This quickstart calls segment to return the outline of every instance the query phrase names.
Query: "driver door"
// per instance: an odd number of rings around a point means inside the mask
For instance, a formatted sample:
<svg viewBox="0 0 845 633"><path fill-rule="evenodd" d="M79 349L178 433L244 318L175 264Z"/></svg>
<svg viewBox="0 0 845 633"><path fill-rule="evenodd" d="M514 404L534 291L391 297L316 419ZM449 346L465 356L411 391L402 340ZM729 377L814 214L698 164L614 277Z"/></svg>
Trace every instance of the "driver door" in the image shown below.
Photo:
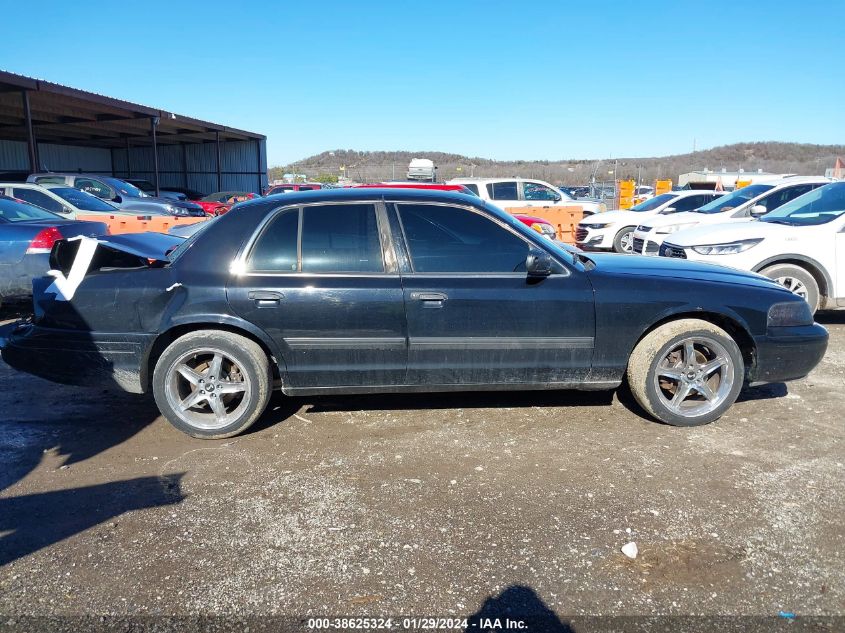
<svg viewBox="0 0 845 633"><path fill-rule="evenodd" d="M554 274L544 278L529 278L524 265L532 243L506 223L475 208L433 203L395 204L393 220L400 243L405 244L402 280L407 319L409 349L408 384L428 386L567 383L585 381L590 368L595 332L592 288L585 274L556 263Z"/></svg>

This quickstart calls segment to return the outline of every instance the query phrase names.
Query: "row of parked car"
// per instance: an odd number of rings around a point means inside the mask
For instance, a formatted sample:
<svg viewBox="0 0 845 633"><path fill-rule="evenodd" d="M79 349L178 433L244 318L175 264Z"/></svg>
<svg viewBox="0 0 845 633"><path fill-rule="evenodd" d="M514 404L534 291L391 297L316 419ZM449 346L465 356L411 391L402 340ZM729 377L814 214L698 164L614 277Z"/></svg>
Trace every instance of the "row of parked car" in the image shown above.
<svg viewBox="0 0 845 633"><path fill-rule="evenodd" d="M580 222L576 237L578 246L586 250L603 250L710 262L757 273L776 281L807 301L812 310L845 308L845 182L836 182L824 177L787 177L769 182L752 184L729 193L694 191L675 191L657 196L626 211L614 211L586 218Z"/></svg>
<svg viewBox="0 0 845 633"><path fill-rule="evenodd" d="M82 236L100 236L108 234L111 221L131 218L165 216L192 221L225 214L238 202L256 197L255 193L242 191L224 191L206 195L189 189L162 189L156 197L154 185L145 180L133 179L126 180L97 174L73 173L37 173L29 176L25 182L0 182L0 304L11 300L28 298L32 291L31 280L49 270L49 254L56 241Z"/></svg>

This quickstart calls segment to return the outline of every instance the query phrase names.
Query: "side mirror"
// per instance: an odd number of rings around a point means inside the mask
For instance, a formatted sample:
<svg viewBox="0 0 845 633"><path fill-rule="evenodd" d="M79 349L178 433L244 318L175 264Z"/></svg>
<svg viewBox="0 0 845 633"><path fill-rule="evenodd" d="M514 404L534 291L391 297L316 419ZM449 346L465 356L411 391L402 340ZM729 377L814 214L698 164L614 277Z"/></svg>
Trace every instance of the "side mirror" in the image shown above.
<svg viewBox="0 0 845 633"><path fill-rule="evenodd" d="M755 218L763 216L767 213L767 209L764 205L758 204L751 207L750 211L750 215Z"/></svg>
<svg viewBox="0 0 845 633"><path fill-rule="evenodd" d="M553 199L555 203L559 202L563 199L562 198L559 194L554 194L554 198Z"/></svg>
<svg viewBox="0 0 845 633"><path fill-rule="evenodd" d="M73 211L70 207L66 206L62 206L61 213L66 214L71 214Z"/></svg>
<svg viewBox="0 0 845 633"><path fill-rule="evenodd" d="M550 275L552 271L553 261L551 256L545 251L538 249L531 249L526 259L526 269L529 276L536 277L546 277Z"/></svg>
<svg viewBox="0 0 845 633"><path fill-rule="evenodd" d="M671 214L677 212L676 208L674 207L667 207L660 211L660 215Z"/></svg>
<svg viewBox="0 0 845 633"><path fill-rule="evenodd" d="M121 203L122 201L122 199L120 195L115 195L113 199L112 197L112 201L116 203Z"/></svg>

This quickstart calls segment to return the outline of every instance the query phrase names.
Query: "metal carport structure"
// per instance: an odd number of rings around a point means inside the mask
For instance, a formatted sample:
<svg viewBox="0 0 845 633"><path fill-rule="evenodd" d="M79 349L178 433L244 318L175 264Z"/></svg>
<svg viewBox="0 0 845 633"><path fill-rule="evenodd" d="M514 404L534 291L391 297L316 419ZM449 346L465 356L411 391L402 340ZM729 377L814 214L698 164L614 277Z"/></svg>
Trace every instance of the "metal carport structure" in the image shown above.
<svg viewBox="0 0 845 633"><path fill-rule="evenodd" d="M158 188L181 186L203 191L244 190L260 192L267 182L266 137L262 135L4 71L0 71L0 171L26 173L41 171L81 171L149 179Z"/></svg>

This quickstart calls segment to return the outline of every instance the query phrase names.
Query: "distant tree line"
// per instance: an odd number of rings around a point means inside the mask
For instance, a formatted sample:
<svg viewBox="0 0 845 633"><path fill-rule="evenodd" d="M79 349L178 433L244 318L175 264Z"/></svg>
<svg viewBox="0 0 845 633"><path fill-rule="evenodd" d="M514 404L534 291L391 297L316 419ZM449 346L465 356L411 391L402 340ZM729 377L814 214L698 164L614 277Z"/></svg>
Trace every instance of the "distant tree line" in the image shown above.
<svg viewBox="0 0 845 633"><path fill-rule="evenodd" d="M755 142L722 146L687 154L659 157L641 157L592 160L585 159L552 161L544 160L501 161L441 152L375 151L335 150L323 152L288 165L269 168L270 180L281 178L284 173L306 174L309 180L332 182L343 176L362 182L374 182L393 179L404 179L408 164L412 158L429 158L437 165L439 179L446 180L457 177L490 177L517 176L540 179L563 185L586 184L594 176L599 181L640 178L644 183L660 178L670 178L676 182L679 174L702 169L755 172L759 169L774 173L794 173L804 175L823 175L826 168L832 167L836 157L845 155L845 145L822 145L775 142Z"/></svg>

